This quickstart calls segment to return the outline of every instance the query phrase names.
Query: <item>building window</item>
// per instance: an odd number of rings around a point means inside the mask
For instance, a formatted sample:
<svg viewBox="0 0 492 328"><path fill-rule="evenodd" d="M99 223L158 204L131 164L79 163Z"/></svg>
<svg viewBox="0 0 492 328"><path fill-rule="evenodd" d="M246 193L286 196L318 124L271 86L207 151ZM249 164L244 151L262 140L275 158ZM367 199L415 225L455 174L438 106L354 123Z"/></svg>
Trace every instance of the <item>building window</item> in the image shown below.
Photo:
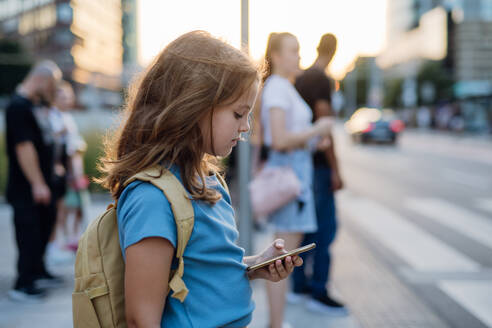
<svg viewBox="0 0 492 328"><path fill-rule="evenodd" d="M43 30L48 29L56 25L56 9L54 5L48 5L37 9L26 12L21 15L20 18L18 29L19 34L24 35L32 32L38 30Z"/></svg>

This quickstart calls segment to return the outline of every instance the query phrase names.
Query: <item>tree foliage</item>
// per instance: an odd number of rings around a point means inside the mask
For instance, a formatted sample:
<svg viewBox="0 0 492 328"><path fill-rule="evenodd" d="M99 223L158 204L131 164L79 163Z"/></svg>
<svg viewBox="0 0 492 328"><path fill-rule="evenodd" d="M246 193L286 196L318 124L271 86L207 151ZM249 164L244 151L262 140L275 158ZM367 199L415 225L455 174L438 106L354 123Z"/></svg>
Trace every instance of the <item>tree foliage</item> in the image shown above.
<svg viewBox="0 0 492 328"><path fill-rule="evenodd" d="M30 70L32 63L32 59L28 52L26 52L20 43L16 41L7 39L0 39L0 95L12 94L16 87L23 79Z"/></svg>

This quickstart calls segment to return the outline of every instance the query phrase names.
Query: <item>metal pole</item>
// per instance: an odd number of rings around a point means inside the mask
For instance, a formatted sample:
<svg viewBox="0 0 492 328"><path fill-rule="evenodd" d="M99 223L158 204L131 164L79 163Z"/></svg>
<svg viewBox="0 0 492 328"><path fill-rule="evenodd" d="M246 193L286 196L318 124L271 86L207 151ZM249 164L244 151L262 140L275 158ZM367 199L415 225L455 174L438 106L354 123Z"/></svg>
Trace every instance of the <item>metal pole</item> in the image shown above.
<svg viewBox="0 0 492 328"><path fill-rule="evenodd" d="M238 146L237 159L239 182L238 190L239 192L239 224L240 244L245 250L246 255L251 255L253 250L252 243L252 221L250 200L249 197L248 184L250 180L250 163L251 165L250 145L249 141L240 141ZM241 49L249 54L249 0L241 0Z"/></svg>
<svg viewBox="0 0 492 328"><path fill-rule="evenodd" d="M349 73L349 75L347 79L347 92L346 90L347 98L347 107L346 105L347 110L346 117L350 118L352 114L356 111L357 107L357 69L354 69L353 71Z"/></svg>

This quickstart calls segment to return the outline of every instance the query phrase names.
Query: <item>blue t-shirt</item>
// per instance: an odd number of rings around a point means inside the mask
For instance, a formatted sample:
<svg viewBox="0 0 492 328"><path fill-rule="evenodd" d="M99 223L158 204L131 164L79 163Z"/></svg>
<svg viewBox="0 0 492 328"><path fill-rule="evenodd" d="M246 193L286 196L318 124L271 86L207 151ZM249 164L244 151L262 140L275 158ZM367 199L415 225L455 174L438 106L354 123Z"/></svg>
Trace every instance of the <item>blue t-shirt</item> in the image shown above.
<svg viewBox="0 0 492 328"><path fill-rule="evenodd" d="M254 305L251 286L246 274L246 266L243 262L244 250L236 244L239 236L234 219L234 211L231 205L230 198L215 176L207 177L207 184L221 192L223 198L214 205L201 201L192 201L195 217L195 222L193 231L184 253L184 281L189 290L189 294L183 303L172 297L167 298L161 321L161 327L245 327L251 322ZM124 258L126 248L148 237L161 237L167 239L176 249L177 241L177 230L170 204L161 190L149 183L136 181L126 187L119 198L117 211L120 245ZM181 181L179 170L173 167L171 171ZM173 268L177 265L174 260Z"/></svg>

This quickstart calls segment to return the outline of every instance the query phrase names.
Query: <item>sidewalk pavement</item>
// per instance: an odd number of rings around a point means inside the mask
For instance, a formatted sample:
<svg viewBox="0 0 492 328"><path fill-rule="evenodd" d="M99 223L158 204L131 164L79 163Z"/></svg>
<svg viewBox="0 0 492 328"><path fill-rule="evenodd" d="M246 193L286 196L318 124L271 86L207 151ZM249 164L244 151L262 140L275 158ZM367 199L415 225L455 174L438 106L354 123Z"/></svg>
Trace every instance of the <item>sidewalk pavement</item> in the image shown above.
<svg viewBox="0 0 492 328"><path fill-rule="evenodd" d="M24 304L11 301L7 296L7 291L12 288L16 273L16 268L17 250L15 244L15 236L12 221L12 214L10 206L4 203L0 204L0 328L29 328L33 327L46 328L63 328L72 327L71 293L73 288L73 261L67 263L55 265L49 265L48 270L63 277L66 283L64 287L52 290L46 300L39 304ZM91 207L91 215L94 216L105 209L106 203L98 202Z"/></svg>
<svg viewBox="0 0 492 328"><path fill-rule="evenodd" d="M72 327L71 296L73 285L73 262L49 266L50 270L55 273L64 277L66 284L63 288L53 290L43 303L27 305L13 302L7 297L7 292L12 286L15 274L16 249L10 207L5 204L0 204L0 328L30 328L34 326L40 328L61 328ZM286 309L286 321L290 323L292 327L302 327L309 323L310 328L322 327L357 328L356 320L350 316L346 317L332 318L307 312L302 305L293 306L289 304ZM249 327L253 328L268 327L268 309L264 281L254 281L253 285L256 308L253 321ZM263 233L255 236L256 249L263 249L270 241L272 237L268 234ZM103 202L95 202L91 208L91 217L95 217L99 213L104 210L107 204Z"/></svg>

